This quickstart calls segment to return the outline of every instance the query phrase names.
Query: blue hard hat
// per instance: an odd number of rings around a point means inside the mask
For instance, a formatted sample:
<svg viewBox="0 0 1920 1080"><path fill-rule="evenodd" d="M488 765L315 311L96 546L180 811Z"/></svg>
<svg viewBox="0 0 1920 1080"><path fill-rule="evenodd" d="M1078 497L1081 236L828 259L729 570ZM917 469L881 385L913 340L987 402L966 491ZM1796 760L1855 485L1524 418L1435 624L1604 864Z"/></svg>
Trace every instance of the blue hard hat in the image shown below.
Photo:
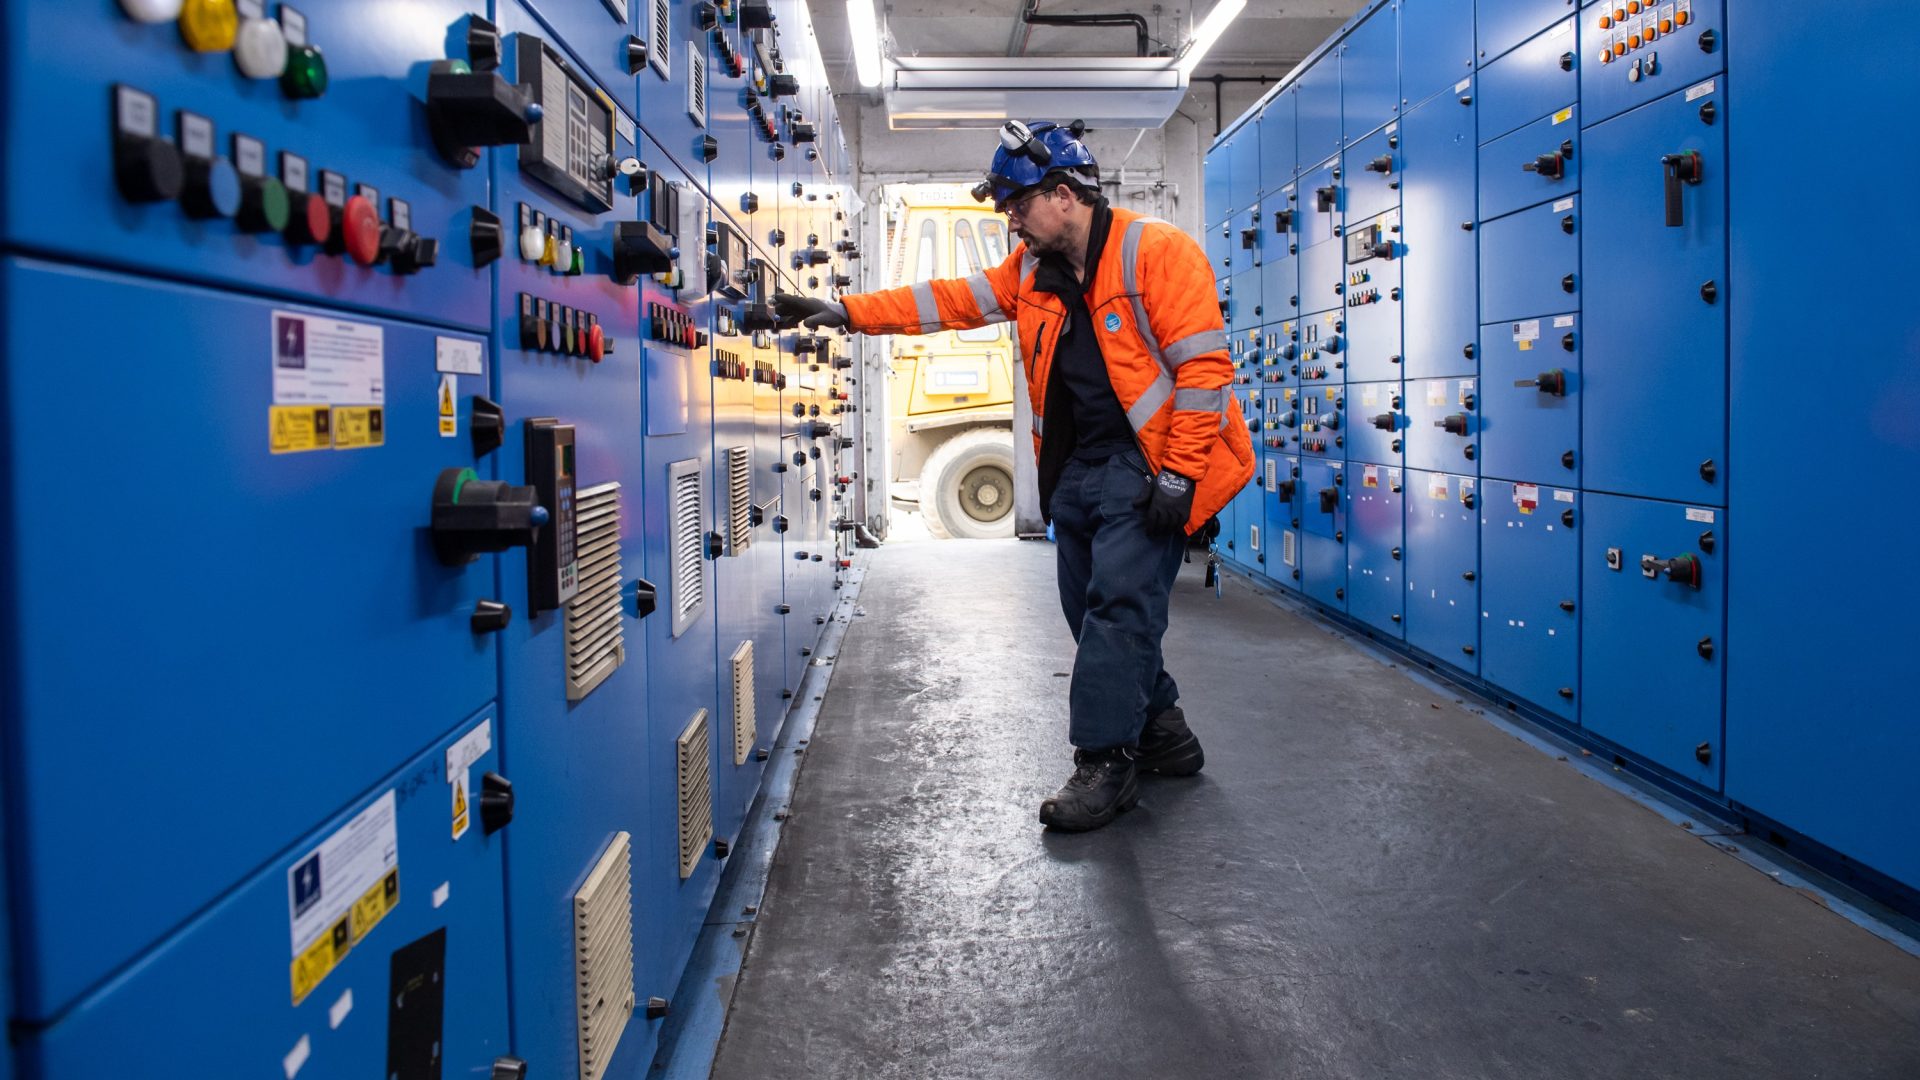
<svg viewBox="0 0 1920 1080"><path fill-rule="evenodd" d="M1016 121L1007 121L999 131L999 145L985 178L971 192L977 201L993 200L995 211L1002 211L1014 197L1056 175L1090 187L1098 187L1098 163L1082 140L1086 125L1076 120L1066 126L1051 122L1036 122L1030 125Z"/></svg>

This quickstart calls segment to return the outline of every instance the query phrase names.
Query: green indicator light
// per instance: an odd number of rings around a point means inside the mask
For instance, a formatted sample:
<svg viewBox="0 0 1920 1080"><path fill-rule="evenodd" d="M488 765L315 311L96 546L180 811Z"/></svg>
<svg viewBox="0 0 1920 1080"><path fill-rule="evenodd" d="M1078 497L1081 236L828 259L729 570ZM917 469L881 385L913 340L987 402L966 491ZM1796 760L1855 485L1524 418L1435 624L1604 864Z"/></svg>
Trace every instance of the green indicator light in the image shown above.
<svg viewBox="0 0 1920 1080"><path fill-rule="evenodd" d="M269 177L263 181L260 189L261 209L269 229L273 233L283 232L290 218L290 199L287 190L280 179Z"/></svg>
<svg viewBox="0 0 1920 1080"><path fill-rule="evenodd" d="M454 74L471 74L471 68L469 63L465 60L456 58L447 61L447 71Z"/></svg>
<svg viewBox="0 0 1920 1080"><path fill-rule="evenodd" d="M317 98L324 94L328 84L328 73L324 56L319 48L311 45L293 46L289 45L287 64L281 79L282 91L289 97L297 99L308 99Z"/></svg>
<svg viewBox="0 0 1920 1080"><path fill-rule="evenodd" d="M576 245L573 250L570 268L570 274L575 275L581 275L584 271L584 266L583 249Z"/></svg>

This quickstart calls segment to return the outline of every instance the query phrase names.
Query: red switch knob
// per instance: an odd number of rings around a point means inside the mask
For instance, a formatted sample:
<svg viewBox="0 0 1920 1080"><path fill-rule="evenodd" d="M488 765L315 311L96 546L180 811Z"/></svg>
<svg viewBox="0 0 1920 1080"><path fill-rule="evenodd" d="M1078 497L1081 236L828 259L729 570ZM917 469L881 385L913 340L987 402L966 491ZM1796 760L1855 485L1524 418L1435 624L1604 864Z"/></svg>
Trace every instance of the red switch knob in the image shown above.
<svg viewBox="0 0 1920 1080"><path fill-rule="evenodd" d="M342 224L347 252L359 265L372 267L380 257L381 225L377 211L372 201L361 194L348 198L344 208Z"/></svg>
<svg viewBox="0 0 1920 1080"><path fill-rule="evenodd" d="M597 322L589 326L587 337L587 357L595 363L601 362L605 353L605 341L602 328Z"/></svg>

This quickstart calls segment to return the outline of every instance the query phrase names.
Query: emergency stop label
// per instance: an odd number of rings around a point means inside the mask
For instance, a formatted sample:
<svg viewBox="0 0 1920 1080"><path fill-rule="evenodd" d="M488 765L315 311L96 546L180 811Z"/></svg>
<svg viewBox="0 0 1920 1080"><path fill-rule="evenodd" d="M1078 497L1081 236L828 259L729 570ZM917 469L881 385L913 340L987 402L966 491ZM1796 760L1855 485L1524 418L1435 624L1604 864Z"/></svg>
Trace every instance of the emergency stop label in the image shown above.
<svg viewBox="0 0 1920 1080"><path fill-rule="evenodd" d="M297 1006L398 903L399 895L395 793L390 790L293 865L287 873L292 953L291 977L292 1001Z"/></svg>
<svg viewBox="0 0 1920 1080"><path fill-rule="evenodd" d="M317 405L384 406L384 332L382 326L322 316L274 310L271 315L274 405Z"/></svg>

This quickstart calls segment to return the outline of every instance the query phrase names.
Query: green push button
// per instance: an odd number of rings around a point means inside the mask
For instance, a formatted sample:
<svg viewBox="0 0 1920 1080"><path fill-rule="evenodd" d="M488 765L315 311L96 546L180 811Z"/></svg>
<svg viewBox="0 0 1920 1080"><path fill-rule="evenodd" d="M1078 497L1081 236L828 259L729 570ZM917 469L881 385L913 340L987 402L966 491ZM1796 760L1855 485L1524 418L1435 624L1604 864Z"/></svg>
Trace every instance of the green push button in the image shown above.
<svg viewBox="0 0 1920 1080"><path fill-rule="evenodd" d="M281 77L282 90L288 97L296 99L309 99L321 97L328 85L328 73L324 55L318 47L310 45L289 46L286 67Z"/></svg>

